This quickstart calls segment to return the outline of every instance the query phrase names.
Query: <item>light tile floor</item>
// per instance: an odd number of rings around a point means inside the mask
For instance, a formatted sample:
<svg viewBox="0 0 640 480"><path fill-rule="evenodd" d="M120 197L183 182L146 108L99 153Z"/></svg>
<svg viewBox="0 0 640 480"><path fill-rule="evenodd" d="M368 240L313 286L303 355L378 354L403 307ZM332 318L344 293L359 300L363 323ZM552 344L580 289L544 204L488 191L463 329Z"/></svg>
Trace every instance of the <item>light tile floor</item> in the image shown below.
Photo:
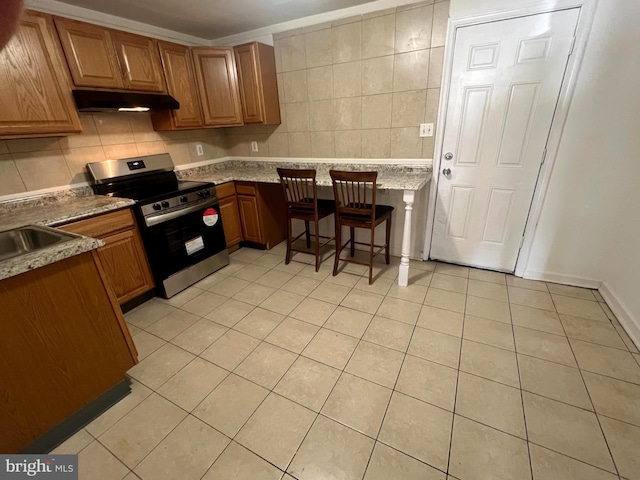
<svg viewBox="0 0 640 480"><path fill-rule="evenodd" d="M79 453L81 479L225 480L314 479L607 480L640 478L640 355L597 291L531 281L498 273L428 262L412 262L410 287L396 287L397 261L376 266L377 281L369 287L365 267L351 266L332 278L330 260L318 272L298 260L284 266L284 245L267 252L244 249L233 254L230 265L169 300L153 299L126 316L142 361L130 370L132 393L55 450L60 453Z"/></svg>

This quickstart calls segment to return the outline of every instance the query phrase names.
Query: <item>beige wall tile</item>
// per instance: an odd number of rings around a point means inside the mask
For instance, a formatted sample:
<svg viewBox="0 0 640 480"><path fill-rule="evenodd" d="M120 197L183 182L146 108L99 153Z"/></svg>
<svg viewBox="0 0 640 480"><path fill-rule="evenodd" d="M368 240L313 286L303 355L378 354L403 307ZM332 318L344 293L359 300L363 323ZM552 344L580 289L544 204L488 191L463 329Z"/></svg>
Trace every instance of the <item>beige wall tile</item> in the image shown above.
<svg viewBox="0 0 640 480"><path fill-rule="evenodd" d="M275 60L276 72L282 72L281 53L281 40L277 39L276 38L276 34L274 34L274 54Z"/></svg>
<svg viewBox="0 0 640 480"><path fill-rule="evenodd" d="M362 95L368 95L386 93L391 92L393 88L393 70L394 56L381 57L364 60L362 62Z"/></svg>
<svg viewBox="0 0 640 480"><path fill-rule="evenodd" d="M437 119L439 104L440 88L427 89L426 107L424 121L430 123L434 123L434 127L438 126L437 125ZM435 131L434 134L435 137Z"/></svg>
<svg viewBox="0 0 640 480"><path fill-rule="evenodd" d="M362 96L362 129L385 128L389 128L391 125L392 99L392 94L380 94L382 95Z"/></svg>
<svg viewBox="0 0 640 480"><path fill-rule="evenodd" d="M401 128L391 128L391 158L421 158L422 145L419 135L419 127L405 127Z"/></svg>
<svg viewBox="0 0 640 480"><path fill-rule="evenodd" d="M350 17L339 19L331 22L331 27L336 27L352 23L359 22L362 20L362 15L356 15Z"/></svg>
<svg viewBox="0 0 640 480"><path fill-rule="evenodd" d="M304 33L308 33L315 32L321 30L330 29L332 25L332 22L328 21L329 22L324 22L319 24L308 26L303 27L303 31Z"/></svg>
<svg viewBox="0 0 640 480"><path fill-rule="evenodd" d="M333 100L320 100L309 103L309 131L327 131L335 129Z"/></svg>
<svg viewBox="0 0 640 480"><path fill-rule="evenodd" d="M82 133L60 138L60 146L63 150L73 148L93 146L99 146L101 143L94 121L93 115L84 113L86 114L79 114L82 128Z"/></svg>
<svg viewBox="0 0 640 480"><path fill-rule="evenodd" d="M335 156L338 158L361 158L361 130L352 130L348 131L335 131Z"/></svg>
<svg viewBox="0 0 640 480"><path fill-rule="evenodd" d="M426 1L414 3L409 4L397 7L396 10L398 12L415 9L426 5L430 5L434 4L434 0L426 0Z"/></svg>
<svg viewBox="0 0 640 480"><path fill-rule="evenodd" d="M281 123L275 127L274 133L286 133L288 130L288 126L286 114L286 109L285 105L281 103L279 106L280 110Z"/></svg>
<svg viewBox="0 0 640 480"><path fill-rule="evenodd" d="M18 171L11 155L7 154L0 154L0 196L5 195L14 194L26 191L26 188Z"/></svg>
<svg viewBox="0 0 640 480"><path fill-rule="evenodd" d="M332 36L331 29L329 28L305 34L305 41L306 63L307 68L330 65L332 64Z"/></svg>
<svg viewBox="0 0 640 480"><path fill-rule="evenodd" d="M50 150L50 151L19 153L13 154L14 161L27 190L34 190L69 184L71 180L71 174L68 168L61 150Z"/></svg>
<svg viewBox="0 0 640 480"><path fill-rule="evenodd" d="M268 141L267 140L269 156L274 157L289 157L289 142L287 133L275 133L270 135Z"/></svg>
<svg viewBox="0 0 640 480"><path fill-rule="evenodd" d="M313 132L310 134L311 150L311 156L315 158L333 158L335 155L335 150L334 131L326 131L324 132Z"/></svg>
<svg viewBox="0 0 640 480"><path fill-rule="evenodd" d="M301 103L292 103L286 105L286 110L288 129L289 132L305 132L309 130L309 102L303 102Z"/></svg>
<svg viewBox="0 0 640 480"><path fill-rule="evenodd" d="M133 134L135 143L144 142L149 142L160 141L161 138L158 132L154 131L150 116L148 113L130 113L132 114L127 114Z"/></svg>
<svg viewBox="0 0 640 480"><path fill-rule="evenodd" d="M276 76L277 87L278 91L279 103L284 103L284 73L277 73Z"/></svg>
<svg viewBox="0 0 640 480"><path fill-rule="evenodd" d="M283 74L284 90L284 103L302 102L307 101L308 97L307 88L307 70L297 70L299 71L288 72Z"/></svg>
<svg viewBox="0 0 640 480"><path fill-rule="evenodd" d="M313 68L307 70L307 76L308 96L309 100L321 100L333 98L333 68L330 64L329 66L324 66Z"/></svg>
<svg viewBox="0 0 640 480"><path fill-rule="evenodd" d="M281 64L281 71L285 72L302 69L306 68L305 46L304 39L304 35L296 35L281 40L279 41Z"/></svg>
<svg viewBox="0 0 640 480"><path fill-rule="evenodd" d="M390 135L391 129L362 130L362 158L389 158L390 154Z"/></svg>
<svg viewBox="0 0 640 480"><path fill-rule="evenodd" d="M444 51L444 47L439 47L437 48L432 48L430 51L429 67L428 82L427 88L440 88L442 75L443 59Z"/></svg>
<svg viewBox="0 0 640 480"><path fill-rule="evenodd" d="M251 154L250 144L251 140L251 136L247 135L233 135L228 138L228 154L232 156L250 156ZM189 160L190 163L193 160Z"/></svg>
<svg viewBox="0 0 640 480"><path fill-rule="evenodd" d="M86 169L86 163L98 162L106 160L105 154L102 146L93 146L91 147L82 147L63 150L63 154L68 168L72 176L71 183L76 183L86 181L90 178Z"/></svg>
<svg viewBox="0 0 640 480"><path fill-rule="evenodd" d="M361 95L362 90L361 67L361 62L359 61L333 65L333 98L352 97Z"/></svg>
<svg viewBox="0 0 640 480"><path fill-rule="evenodd" d="M268 140L269 136L266 134L259 134L257 135L251 135L251 141L256 141L258 145L258 152L253 152L250 147L250 156L265 157L271 156L269 155Z"/></svg>
<svg viewBox="0 0 640 480"><path fill-rule="evenodd" d="M431 47L440 47L445 45L450 4L449 0L441 3L436 3L434 7L432 36L431 41Z"/></svg>
<svg viewBox="0 0 640 480"><path fill-rule="evenodd" d="M187 143L180 141L165 141L165 146L173 161L175 165L181 165L186 164L191 162L191 158L189 152ZM230 152L229 155L233 155Z"/></svg>
<svg viewBox="0 0 640 480"><path fill-rule="evenodd" d="M41 151L60 150L60 146L59 139L54 137L50 137L46 138L34 138L20 139L6 140L6 145L10 153L43 152Z"/></svg>
<svg viewBox="0 0 640 480"><path fill-rule="evenodd" d="M426 5L408 10L399 11L396 15L395 46L395 52L400 53L430 48L431 42L433 15L433 5Z"/></svg>
<svg viewBox="0 0 640 480"><path fill-rule="evenodd" d="M6 141L0 141L0 154L8 154L9 152Z"/></svg>
<svg viewBox="0 0 640 480"><path fill-rule="evenodd" d="M429 62L430 50L418 50L420 51L409 52L395 55L394 62L393 92L411 90L426 89L428 82Z"/></svg>
<svg viewBox="0 0 640 480"><path fill-rule="evenodd" d="M388 15L395 14L396 9L394 8L387 8L389 9L380 10L368 13L362 15L362 19L363 21L374 18Z"/></svg>
<svg viewBox="0 0 640 480"><path fill-rule="evenodd" d="M127 143L123 144L104 145L103 148L106 158L107 159L118 159L134 157L138 155L137 145L134 143Z"/></svg>
<svg viewBox="0 0 640 480"><path fill-rule="evenodd" d="M347 130L360 129L362 124L362 106L361 97L355 97L351 98L334 99L335 126L336 130Z"/></svg>
<svg viewBox="0 0 640 480"><path fill-rule="evenodd" d="M402 127L417 126L424 121L426 98L426 90L415 90L417 91L397 92L393 94L392 121L392 127Z"/></svg>
<svg viewBox="0 0 640 480"><path fill-rule="evenodd" d="M362 22L362 59L394 54L395 32L395 14L391 14L367 19Z"/></svg>
<svg viewBox="0 0 640 480"><path fill-rule="evenodd" d="M94 115L94 119L96 126L102 145L110 145L130 143L134 143L134 138L128 116L124 115L109 113L99 114Z"/></svg>
<svg viewBox="0 0 640 480"><path fill-rule="evenodd" d="M299 27L299 28L292 29L280 32L278 32L274 34L273 35L274 40L279 40L297 35L304 33L304 29L303 27Z"/></svg>
<svg viewBox="0 0 640 480"><path fill-rule="evenodd" d="M307 131L303 133L288 133L289 141L289 153L291 157L311 157L310 135Z"/></svg>
<svg viewBox="0 0 640 480"><path fill-rule="evenodd" d="M153 141L149 142L144 142L136 144L138 152L138 155L142 156L145 155L151 155L163 153L166 153L166 147L164 141Z"/></svg>
<svg viewBox="0 0 640 480"><path fill-rule="evenodd" d="M332 51L333 63L341 63L354 61L361 59L361 22L356 22L343 25L332 27Z"/></svg>
<svg viewBox="0 0 640 480"><path fill-rule="evenodd" d="M435 148L435 136L433 137L426 137L422 138L422 158L429 159L433 159L434 152Z"/></svg>

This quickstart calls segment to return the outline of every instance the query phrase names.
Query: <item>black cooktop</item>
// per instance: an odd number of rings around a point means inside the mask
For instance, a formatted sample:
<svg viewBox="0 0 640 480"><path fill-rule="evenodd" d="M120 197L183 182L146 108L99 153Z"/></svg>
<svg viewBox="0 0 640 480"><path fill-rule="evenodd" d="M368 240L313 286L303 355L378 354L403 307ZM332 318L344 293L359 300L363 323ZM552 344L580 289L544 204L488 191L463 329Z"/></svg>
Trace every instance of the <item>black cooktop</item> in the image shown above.
<svg viewBox="0 0 640 480"><path fill-rule="evenodd" d="M103 184L97 184L92 186L96 194L107 195L118 197L128 198L136 200L140 203L149 203L176 196L184 193L188 193L212 187L216 184L206 182L186 181L178 180L174 172L164 172L156 174L135 176L125 179Z"/></svg>

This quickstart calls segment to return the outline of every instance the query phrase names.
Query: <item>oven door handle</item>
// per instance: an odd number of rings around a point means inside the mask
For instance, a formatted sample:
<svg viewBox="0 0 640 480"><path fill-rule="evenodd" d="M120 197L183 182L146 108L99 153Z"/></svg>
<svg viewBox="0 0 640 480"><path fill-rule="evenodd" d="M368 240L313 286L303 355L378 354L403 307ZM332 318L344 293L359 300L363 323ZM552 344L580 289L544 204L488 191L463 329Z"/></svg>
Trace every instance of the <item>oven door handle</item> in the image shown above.
<svg viewBox="0 0 640 480"><path fill-rule="evenodd" d="M190 213L206 208L211 207L218 204L218 199L217 196L201 203L181 209L149 216L144 218L145 224L147 227L151 227Z"/></svg>

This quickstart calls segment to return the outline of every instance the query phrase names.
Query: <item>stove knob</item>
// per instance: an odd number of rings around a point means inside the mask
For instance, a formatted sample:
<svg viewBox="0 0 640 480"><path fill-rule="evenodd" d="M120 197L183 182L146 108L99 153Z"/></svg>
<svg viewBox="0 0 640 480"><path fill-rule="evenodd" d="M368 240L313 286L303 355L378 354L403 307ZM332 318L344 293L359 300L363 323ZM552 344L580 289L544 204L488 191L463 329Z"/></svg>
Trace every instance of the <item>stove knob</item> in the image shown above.
<svg viewBox="0 0 640 480"><path fill-rule="evenodd" d="M159 210L161 209L161 205L157 203L153 204L153 209L155 210Z"/></svg>
<svg viewBox="0 0 640 480"><path fill-rule="evenodd" d="M211 194L209 190L205 190L204 193L204 195L208 197L208 196L212 195Z"/></svg>
<svg viewBox="0 0 640 480"><path fill-rule="evenodd" d="M163 201L162 204L162 208L169 208L170 205L168 201Z"/></svg>
<svg viewBox="0 0 640 480"><path fill-rule="evenodd" d="M185 203L189 200L188 199L187 196L183 196L181 197L180 198L180 202Z"/></svg>
<svg viewBox="0 0 640 480"><path fill-rule="evenodd" d="M205 197L204 196L204 192L203 191L199 191L198 193L197 191L197 196L201 198Z"/></svg>

